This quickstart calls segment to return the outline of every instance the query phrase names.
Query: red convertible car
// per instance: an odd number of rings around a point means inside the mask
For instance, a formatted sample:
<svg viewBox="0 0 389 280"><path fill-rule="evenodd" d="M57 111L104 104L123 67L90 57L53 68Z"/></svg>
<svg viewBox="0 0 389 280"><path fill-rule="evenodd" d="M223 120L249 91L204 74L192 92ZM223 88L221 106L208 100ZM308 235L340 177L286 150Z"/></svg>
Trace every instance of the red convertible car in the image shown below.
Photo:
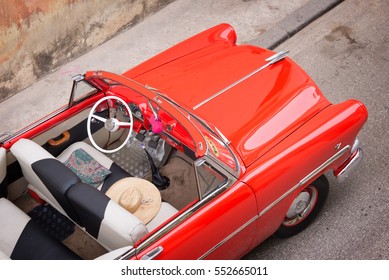
<svg viewBox="0 0 389 280"><path fill-rule="evenodd" d="M363 158L357 135L368 117L367 108L358 100L348 100L338 104L331 104L305 72L283 52L276 53L256 46L236 44L236 33L229 24L220 24L180 43L120 75L102 71L92 71L75 76L68 104L42 119L16 132L2 134L0 141L0 257L7 259L238 259L273 234L282 238L294 235L306 228L319 213L329 193L329 184L324 174L330 171L342 182Z"/></svg>

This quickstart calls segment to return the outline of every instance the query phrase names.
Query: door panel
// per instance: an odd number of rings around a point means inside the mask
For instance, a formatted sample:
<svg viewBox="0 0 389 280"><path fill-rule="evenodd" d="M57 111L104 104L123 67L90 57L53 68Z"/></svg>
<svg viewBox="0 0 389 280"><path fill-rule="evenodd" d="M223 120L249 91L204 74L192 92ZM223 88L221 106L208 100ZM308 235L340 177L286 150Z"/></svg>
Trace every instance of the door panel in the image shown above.
<svg viewBox="0 0 389 280"><path fill-rule="evenodd" d="M239 182L200 209L180 225L175 228L169 233L144 250L137 254L137 258L140 258L159 246L162 246L163 250L155 259L232 259L239 258L246 253L253 239L257 212L257 208L255 198L251 189L245 184Z"/></svg>
<svg viewBox="0 0 389 280"><path fill-rule="evenodd" d="M87 118L90 110L87 109L82 111L70 118L62 122L37 136L32 138L32 140L40 145L48 151L55 156L57 156L64 150L73 143L79 141L83 141L88 138L86 125L87 123ZM97 144L104 145L108 142L109 134L107 131L101 131L107 133L98 133L98 137L96 137ZM64 142L60 145L50 145L51 140L57 140L63 136L61 135L65 132L69 133L69 140ZM93 132L97 132L102 128L102 124L92 124L91 128Z"/></svg>

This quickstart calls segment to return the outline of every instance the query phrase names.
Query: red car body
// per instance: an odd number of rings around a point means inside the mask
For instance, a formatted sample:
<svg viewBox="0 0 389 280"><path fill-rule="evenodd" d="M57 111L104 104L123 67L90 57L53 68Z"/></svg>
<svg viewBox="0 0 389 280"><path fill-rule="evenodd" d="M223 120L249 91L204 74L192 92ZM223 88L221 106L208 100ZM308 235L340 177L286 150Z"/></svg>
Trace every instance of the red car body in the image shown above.
<svg viewBox="0 0 389 280"><path fill-rule="evenodd" d="M278 230L296 197L323 174L331 170L342 180L361 158L361 150L356 136L367 119L368 114L364 105L356 100L348 100L338 104L331 104L312 80L295 62L286 57L269 65L269 57L273 56L274 52L256 46L236 45L236 33L229 24L221 24L203 32L169 49L120 75L99 71L86 72L83 79L102 90L76 104L71 104L61 111L39 123L29 127L2 144L7 151L19 138L34 138L88 108L105 95L112 95L120 97L127 102L136 102L145 116L143 122L135 121L133 130L137 132L150 127L149 120L153 113L146 105L147 99L160 108L160 116L165 134L161 137L176 149L184 152L189 149L199 161L203 159L223 173L228 182L178 212L175 216L141 239L121 257L132 259L152 258L159 259L239 259Z"/></svg>

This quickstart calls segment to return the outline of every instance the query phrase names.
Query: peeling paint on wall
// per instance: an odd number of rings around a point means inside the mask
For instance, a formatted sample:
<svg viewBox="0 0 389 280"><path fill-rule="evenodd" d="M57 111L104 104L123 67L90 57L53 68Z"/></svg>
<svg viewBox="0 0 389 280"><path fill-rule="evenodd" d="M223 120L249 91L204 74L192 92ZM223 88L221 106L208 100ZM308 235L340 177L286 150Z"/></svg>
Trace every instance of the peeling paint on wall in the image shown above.
<svg viewBox="0 0 389 280"><path fill-rule="evenodd" d="M65 63L99 45L123 30L132 26L148 15L153 13L175 0L54 0L0 0L0 101L12 95L25 88L41 77L49 73Z"/></svg>

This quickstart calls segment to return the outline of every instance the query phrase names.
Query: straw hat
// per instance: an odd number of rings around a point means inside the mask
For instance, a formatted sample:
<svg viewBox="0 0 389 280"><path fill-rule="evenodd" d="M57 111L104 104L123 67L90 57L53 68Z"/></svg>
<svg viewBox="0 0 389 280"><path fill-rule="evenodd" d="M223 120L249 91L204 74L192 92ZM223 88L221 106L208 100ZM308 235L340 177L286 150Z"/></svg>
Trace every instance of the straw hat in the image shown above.
<svg viewBox="0 0 389 280"><path fill-rule="evenodd" d="M119 180L110 187L105 194L124 208L133 214L138 218L146 225L151 219L155 217L159 210L161 205L161 196L159 190L150 182L144 179L137 178L133 177L130 177Z"/></svg>

